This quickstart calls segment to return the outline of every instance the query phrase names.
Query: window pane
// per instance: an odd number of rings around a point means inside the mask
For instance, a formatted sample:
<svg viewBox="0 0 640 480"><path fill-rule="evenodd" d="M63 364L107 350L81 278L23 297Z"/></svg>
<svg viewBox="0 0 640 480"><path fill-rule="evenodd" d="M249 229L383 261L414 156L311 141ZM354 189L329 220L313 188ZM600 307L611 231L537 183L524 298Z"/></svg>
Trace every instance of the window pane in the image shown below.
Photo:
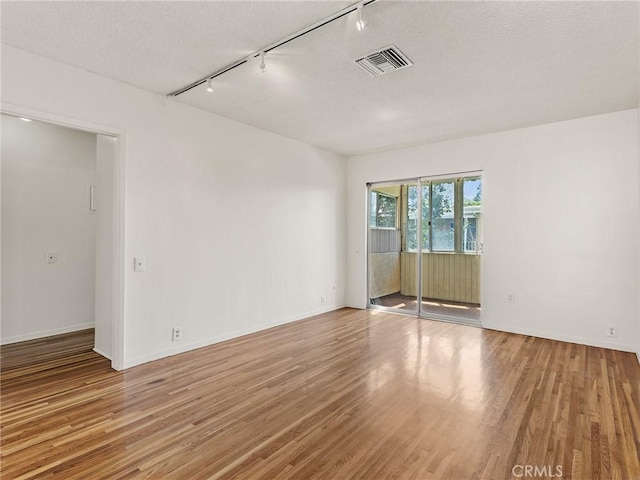
<svg viewBox="0 0 640 480"><path fill-rule="evenodd" d="M407 185L407 221L406 244L406 250L411 251L417 250L417 218L418 200L417 185Z"/></svg>
<svg viewBox="0 0 640 480"><path fill-rule="evenodd" d="M434 182L432 185L432 203L431 207L432 217L432 228L433 240L432 249L435 251L454 251L455 236L454 233L455 228L454 211L454 181L447 181L443 182Z"/></svg>
<svg viewBox="0 0 640 480"><path fill-rule="evenodd" d="M463 212L463 234L462 238L463 246L463 251L468 252L473 252L477 251L478 243L478 235L480 226L482 207L482 180L479 178L469 178L463 180L463 197L464 201Z"/></svg>
<svg viewBox="0 0 640 480"><path fill-rule="evenodd" d="M429 197L429 183L421 184L422 190L422 225L421 223L422 231L422 251L429 251L430 247L429 234L430 234L429 221L429 210L430 206Z"/></svg>
<svg viewBox="0 0 640 480"><path fill-rule="evenodd" d="M397 201L395 197L379 194L378 193L377 204L377 214L376 223L379 228L396 228L396 223Z"/></svg>
<svg viewBox="0 0 640 480"><path fill-rule="evenodd" d="M377 214L376 216L377 208L377 193L372 191L371 193L370 191L370 227L376 227L376 222Z"/></svg>

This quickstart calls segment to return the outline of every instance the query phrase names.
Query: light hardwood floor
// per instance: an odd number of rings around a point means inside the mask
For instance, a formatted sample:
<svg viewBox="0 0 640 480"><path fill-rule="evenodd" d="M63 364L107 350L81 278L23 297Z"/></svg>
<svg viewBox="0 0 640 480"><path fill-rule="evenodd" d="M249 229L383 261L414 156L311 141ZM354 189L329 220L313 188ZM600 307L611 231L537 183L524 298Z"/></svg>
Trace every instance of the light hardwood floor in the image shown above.
<svg viewBox="0 0 640 480"><path fill-rule="evenodd" d="M26 375L30 369L51 368L57 365L62 365L84 361L88 353L92 353L95 335L94 328L79 331L6 345L0 347L0 370L5 371L22 367L28 368L21 374Z"/></svg>
<svg viewBox="0 0 640 480"><path fill-rule="evenodd" d="M505 479L524 472L526 464L556 474L561 466L563 479L640 479L640 368L633 354L419 319L382 312L344 309L119 372L110 370L108 361L89 351L32 365L18 364L2 371L2 479L33 478L88 479L114 478L229 479Z"/></svg>

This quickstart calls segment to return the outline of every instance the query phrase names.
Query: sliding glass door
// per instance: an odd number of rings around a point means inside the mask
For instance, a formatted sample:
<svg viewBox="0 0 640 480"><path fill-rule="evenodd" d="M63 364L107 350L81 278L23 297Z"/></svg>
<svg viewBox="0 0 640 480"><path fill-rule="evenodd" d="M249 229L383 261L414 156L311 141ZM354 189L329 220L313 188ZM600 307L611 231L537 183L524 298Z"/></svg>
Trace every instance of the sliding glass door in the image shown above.
<svg viewBox="0 0 640 480"><path fill-rule="evenodd" d="M411 280L406 276L407 260L405 256L407 242L415 245L417 212L418 206L417 201L407 202L407 193L411 187L416 191L418 187L417 182L413 184L396 182L370 185L368 197L368 264L369 304L371 308L390 310L414 314L418 314L418 302L416 296L416 275Z"/></svg>
<svg viewBox="0 0 640 480"><path fill-rule="evenodd" d="M481 224L481 178L477 175L445 178L420 178L422 198L422 240L420 256L421 300L419 314L425 317L446 319L469 323L480 323L480 245L478 235Z"/></svg>
<svg viewBox="0 0 640 480"><path fill-rule="evenodd" d="M438 177L428 177L392 184L372 184L369 189L369 291L371 308L394 309L424 317L478 324L480 320L480 300L482 213L482 178L476 173Z"/></svg>

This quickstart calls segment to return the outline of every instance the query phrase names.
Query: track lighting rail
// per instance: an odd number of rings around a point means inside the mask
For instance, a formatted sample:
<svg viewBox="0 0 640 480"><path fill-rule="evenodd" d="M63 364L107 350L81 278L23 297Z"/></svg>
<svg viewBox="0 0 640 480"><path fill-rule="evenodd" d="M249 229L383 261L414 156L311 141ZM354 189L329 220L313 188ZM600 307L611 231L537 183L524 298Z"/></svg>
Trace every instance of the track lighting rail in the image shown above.
<svg viewBox="0 0 640 480"><path fill-rule="evenodd" d="M344 16L376 1L377 0L363 0L348 6L341 10L293 34L263 48L254 52L249 55L210 74L186 86L168 94L167 97L176 97L190 90L230 71L254 58L258 57L316 30Z"/></svg>

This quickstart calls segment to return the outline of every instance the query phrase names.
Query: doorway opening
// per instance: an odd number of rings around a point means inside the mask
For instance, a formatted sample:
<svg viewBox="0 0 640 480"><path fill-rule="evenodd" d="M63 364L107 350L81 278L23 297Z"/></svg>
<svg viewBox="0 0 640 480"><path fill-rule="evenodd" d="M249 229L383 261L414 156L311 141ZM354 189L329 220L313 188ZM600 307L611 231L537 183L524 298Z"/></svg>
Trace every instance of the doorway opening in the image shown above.
<svg viewBox="0 0 640 480"><path fill-rule="evenodd" d="M369 308L417 315L423 317L479 325L481 321L482 200L482 177L480 171L435 177L425 177L401 181L373 183L368 185L368 286Z"/></svg>
<svg viewBox="0 0 640 480"><path fill-rule="evenodd" d="M2 112L3 134L2 151L2 284L3 296L1 345L12 345L2 352L20 351L19 345L38 342L45 355L56 355L54 341L67 342L78 340L78 349L88 342L88 333L92 331L91 349L110 360L113 369L121 369L123 365L121 342L123 329L121 304L122 268L121 209L123 205L121 183L121 158L118 134L93 125L88 125L16 108Z"/></svg>

